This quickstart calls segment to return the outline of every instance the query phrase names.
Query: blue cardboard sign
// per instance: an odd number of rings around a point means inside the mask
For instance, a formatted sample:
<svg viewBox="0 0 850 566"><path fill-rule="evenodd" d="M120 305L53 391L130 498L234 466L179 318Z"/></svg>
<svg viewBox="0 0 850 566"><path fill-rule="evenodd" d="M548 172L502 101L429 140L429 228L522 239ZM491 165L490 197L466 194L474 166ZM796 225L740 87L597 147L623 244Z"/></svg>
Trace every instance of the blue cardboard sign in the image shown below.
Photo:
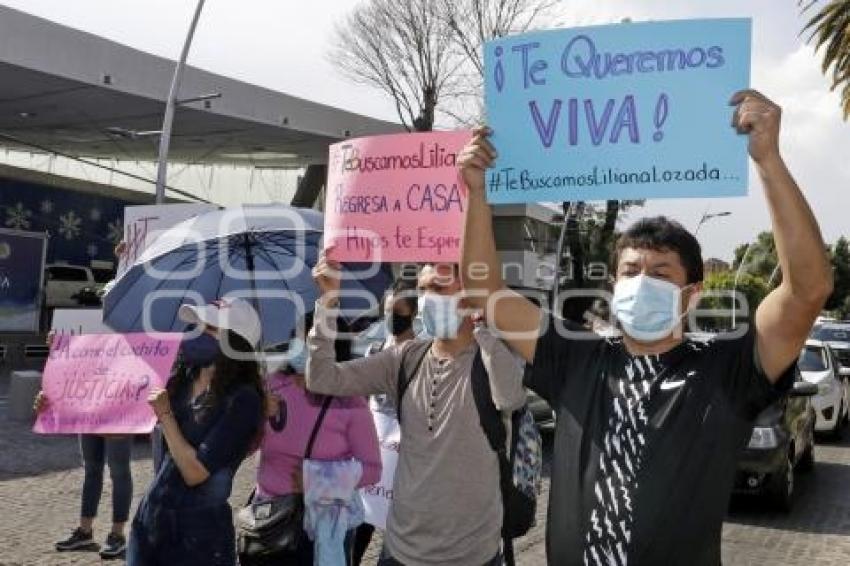
<svg viewBox="0 0 850 566"><path fill-rule="evenodd" d="M493 203L658 198L746 196L748 180L747 139L731 127L732 110L728 103L733 93L748 87L750 78L751 19L704 19L662 22L628 23L538 32L501 38L485 44L485 91L487 114L499 159L487 173L488 200Z"/></svg>

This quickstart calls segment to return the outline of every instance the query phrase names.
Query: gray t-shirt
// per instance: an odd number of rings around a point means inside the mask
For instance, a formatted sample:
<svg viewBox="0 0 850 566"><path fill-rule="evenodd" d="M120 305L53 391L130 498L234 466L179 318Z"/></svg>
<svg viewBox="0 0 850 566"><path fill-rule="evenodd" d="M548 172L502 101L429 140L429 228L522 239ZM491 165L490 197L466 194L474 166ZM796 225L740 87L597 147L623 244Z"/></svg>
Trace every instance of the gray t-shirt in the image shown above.
<svg viewBox="0 0 850 566"><path fill-rule="evenodd" d="M438 359L430 349L402 400L402 437L385 542L392 557L408 566L457 565L482 565L499 552L502 516L498 461L481 428L470 382L471 370L475 353L479 347L490 378L494 404L507 414L523 405L525 398L521 371L507 347L485 328L474 332L475 341L453 359ZM396 404L398 372L404 352L419 342L415 340L385 349L371 356L343 363L336 363L332 337L336 327L336 313L316 304L314 327L307 340L310 352L306 375L308 388L316 393L349 396L385 394ZM416 360L405 360L407 368L412 368Z"/></svg>

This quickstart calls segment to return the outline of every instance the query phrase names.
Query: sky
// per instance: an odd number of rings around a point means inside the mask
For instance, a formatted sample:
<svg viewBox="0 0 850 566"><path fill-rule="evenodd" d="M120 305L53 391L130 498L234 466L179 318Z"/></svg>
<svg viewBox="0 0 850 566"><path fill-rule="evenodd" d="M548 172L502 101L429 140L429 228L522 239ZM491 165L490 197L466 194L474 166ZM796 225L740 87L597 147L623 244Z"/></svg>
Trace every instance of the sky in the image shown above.
<svg viewBox="0 0 850 566"><path fill-rule="evenodd" d="M752 86L764 92L783 107L782 154L812 206L828 244L850 231L850 123L842 122L838 96L820 72L820 58L799 34L805 20L794 0L566 0L560 2L559 23L570 26L618 22L627 17L635 21L712 17L752 17L754 21ZM327 58L334 26L357 3L353 0L207 0L189 58L189 64L223 75L378 118L396 120L393 105L379 91L350 83L338 73ZM187 0L2 0L3 4L161 56L177 58L196 2ZM634 210L621 221L625 225L640 216L662 214L675 218L693 231L704 213L731 212L730 216L712 219L701 227L698 235L705 256L731 260L734 247L755 238L757 233L770 228L769 214L758 177L751 168L749 196L730 199L673 199L649 201L644 208Z"/></svg>

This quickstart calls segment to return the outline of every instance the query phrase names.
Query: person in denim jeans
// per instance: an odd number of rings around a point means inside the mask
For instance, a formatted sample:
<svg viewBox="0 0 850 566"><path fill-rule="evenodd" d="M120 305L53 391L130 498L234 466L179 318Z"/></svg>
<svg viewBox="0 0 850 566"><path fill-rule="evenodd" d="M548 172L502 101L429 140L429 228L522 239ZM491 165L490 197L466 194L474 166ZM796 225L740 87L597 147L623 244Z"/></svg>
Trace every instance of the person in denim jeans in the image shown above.
<svg viewBox="0 0 850 566"><path fill-rule="evenodd" d="M261 335L259 317L247 302L237 299L220 301L204 307L182 306L179 317L197 328L180 346L185 368L177 372L168 383L167 390L153 391L148 399L158 417L164 442L163 455L152 482L141 501L132 525L127 556L127 566L212 566L236 564L235 537L229 498L235 473L243 460L258 443L263 424L264 392L260 370L254 351Z"/></svg>
<svg viewBox="0 0 850 566"><path fill-rule="evenodd" d="M100 551L101 558L106 559L122 558L126 549L125 527L129 516L133 490L130 464L131 460L133 436L123 435L104 435L80 434L79 439L80 451L84 468L84 476L81 500L81 510L79 524L68 537L55 543L56 551ZM103 545L99 546L94 540L93 527L103 489L104 464L109 466L110 477L112 481L112 527ZM39 413L47 407L49 400L43 392L39 392L34 403L34 410ZM50 333L47 339L48 347L53 346L54 334Z"/></svg>

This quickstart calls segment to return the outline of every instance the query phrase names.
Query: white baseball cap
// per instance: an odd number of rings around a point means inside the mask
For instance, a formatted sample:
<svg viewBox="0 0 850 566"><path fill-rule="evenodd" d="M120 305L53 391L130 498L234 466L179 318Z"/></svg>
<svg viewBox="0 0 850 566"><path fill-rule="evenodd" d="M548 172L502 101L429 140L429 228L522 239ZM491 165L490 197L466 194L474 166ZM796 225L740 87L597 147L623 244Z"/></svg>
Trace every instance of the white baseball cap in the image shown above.
<svg viewBox="0 0 850 566"><path fill-rule="evenodd" d="M248 341L256 349L261 337L261 322L255 309L245 299L235 298L224 298L202 306L184 304L179 308L178 315L181 321L193 324L202 324L232 331Z"/></svg>

